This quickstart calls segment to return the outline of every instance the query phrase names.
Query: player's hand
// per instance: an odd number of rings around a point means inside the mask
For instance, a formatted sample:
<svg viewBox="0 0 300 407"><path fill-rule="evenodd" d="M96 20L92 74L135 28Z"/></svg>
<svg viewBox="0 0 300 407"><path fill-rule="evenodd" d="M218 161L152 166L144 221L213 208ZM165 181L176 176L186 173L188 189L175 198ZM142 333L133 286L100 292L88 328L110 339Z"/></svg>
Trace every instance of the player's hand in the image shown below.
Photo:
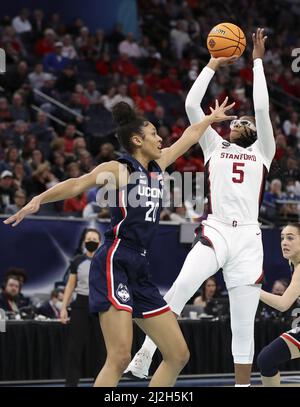
<svg viewBox="0 0 300 407"><path fill-rule="evenodd" d="M237 118L237 116L229 116L225 114L225 112L231 109L235 104L235 102L229 105L227 105L228 99L228 97L226 97L222 104L219 107L219 103L217 99L215 103L215 108L210 107L211 114L208 116L210 119L211 123L216 122L221 122L227 120L232 120Z"/></svg>
<svg viewBox="0 0 300 407"><path fill-rule="evenodd" d="M68 321L68 312L66 308L61 308L60 315L60 319L61 323L66 324Z"/></svg>
<svg viewBox="0 0 300 407"><path fill-rule="evenodd" d="M253 46L253 60L260 58L262 59L265 53L265 42L267 38L268 37L264 35L264 29L262 28L258 28L256 32L252 34Z"/></svg>
<svg viewBox="0 0 300 407"><path fill-rule="evenodd" d="M230 57L220 57L216 58L212 57L211 58L207 66L216 71L219 67L228 65L232 64L237 61L238 57L239 56L232 56Z"/></svg>
<svg viewBox="0 0 300 407"><path fill-rule="evenodd" d="M32 214L38 211L40 207L40 201L38 197L34 197L31 201L15 214L11 216L2 223L8 224L12 224L13 227L17 226L24 218L26 216L30 214Z"/></svg>

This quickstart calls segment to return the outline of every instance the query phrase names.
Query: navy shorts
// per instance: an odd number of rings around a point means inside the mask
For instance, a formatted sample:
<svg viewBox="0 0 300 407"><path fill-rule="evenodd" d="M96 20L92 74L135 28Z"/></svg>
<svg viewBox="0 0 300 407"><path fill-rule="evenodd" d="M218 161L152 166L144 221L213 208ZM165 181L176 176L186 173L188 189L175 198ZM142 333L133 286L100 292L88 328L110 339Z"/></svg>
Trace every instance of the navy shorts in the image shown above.
<svg viewBox="0 0 300 407"><path fill-rule="evenodd" d="M139 250L126 246L118 238L111 242L107 242L97 250L92 260L89 276L89 304L91 313L97 313L107 311L112 304L116 309L131 312L134 318L147 318L156 316L170 310L170 309L154 284L150 281L149 274L149 263L145 254Z"/></svg>

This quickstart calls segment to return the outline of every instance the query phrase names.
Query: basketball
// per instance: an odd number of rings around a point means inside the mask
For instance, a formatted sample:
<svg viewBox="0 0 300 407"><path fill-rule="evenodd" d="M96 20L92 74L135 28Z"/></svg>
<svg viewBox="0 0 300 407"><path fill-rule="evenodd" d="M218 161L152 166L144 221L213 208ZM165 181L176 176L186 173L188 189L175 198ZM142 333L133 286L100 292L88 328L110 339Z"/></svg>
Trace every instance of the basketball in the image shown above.
<svg viewBox="0 0 300 407"><path fill-rule="evenodd" d="M212 57L230 57L235 55L239 57L243 54L246 46L246 39L245 35L241 29L237 26L231 23L225 23L221 23L212 28L207 38L207 47Z"/></svg>

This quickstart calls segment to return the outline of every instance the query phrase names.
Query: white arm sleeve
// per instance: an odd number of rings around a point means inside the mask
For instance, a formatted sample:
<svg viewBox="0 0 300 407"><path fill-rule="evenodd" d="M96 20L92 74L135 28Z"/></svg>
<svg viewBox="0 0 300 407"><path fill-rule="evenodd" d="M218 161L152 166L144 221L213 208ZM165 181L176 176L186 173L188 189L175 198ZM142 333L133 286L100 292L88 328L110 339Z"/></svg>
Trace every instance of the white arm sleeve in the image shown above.
<svg viewBox="0 0 300 407"><path fill-rule="evenodd" d="M188 93L186 100L185 105L186 112L190 122L192 124L200 122L205 115L200 105L204 96L208 86L211 80L214 75L215 71L208 67L204 67ZM199 143L203 151L205 162L206 163L219 142L223 140L215 130L211 127L210 125L200 138Z"/></svg>
<svg viewBox="0 0 300 407"><path fill-rule="evenodd" d="M259 151L268 170L275 154L276 149L272 126L269 114L269 102L268 91L263 68L262 59L258 58L254 60L253 74L254 72L253 89L253 99L257 132L257 140L255 143Z"/></svg>

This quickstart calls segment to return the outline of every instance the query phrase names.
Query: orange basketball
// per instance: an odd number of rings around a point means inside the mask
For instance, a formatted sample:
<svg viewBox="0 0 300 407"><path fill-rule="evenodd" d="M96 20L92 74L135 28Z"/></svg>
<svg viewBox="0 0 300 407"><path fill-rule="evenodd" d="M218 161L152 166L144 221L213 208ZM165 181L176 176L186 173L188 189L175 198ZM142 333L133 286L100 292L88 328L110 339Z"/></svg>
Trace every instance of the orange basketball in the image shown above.
<svg viewBox="0 0 300 407"><path fill-rule="evenodd" d="M242 30L237 26L231 23L224 22L217 25L211 30L207 38L207 47L211 55L216 58L219 57L229 57L235 55L239 57L243 54L246 46L246 38Z"/></svg>

